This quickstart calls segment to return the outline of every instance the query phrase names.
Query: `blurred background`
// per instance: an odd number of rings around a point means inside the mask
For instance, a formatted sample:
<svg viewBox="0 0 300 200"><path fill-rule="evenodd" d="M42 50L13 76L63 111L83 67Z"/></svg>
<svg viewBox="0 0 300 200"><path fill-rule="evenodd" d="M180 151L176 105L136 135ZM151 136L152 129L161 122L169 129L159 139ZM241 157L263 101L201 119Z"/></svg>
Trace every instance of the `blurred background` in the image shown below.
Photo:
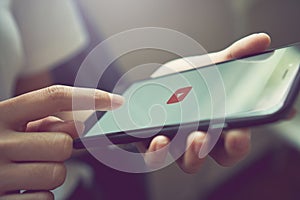
<svg viewBox="0 0 300 200"><path fill-rule="evenodd" d="M145 27L161 27L173 29L188 35L197 41L209 52L221 50L237 40L252 33L261 32L267 32L272 38L272 48L300 41L299 11L300 5L300 0L188 0L184 1L174 0L147 1L143 0L73 0L74 7L86 29L88 40L86 47L80 52L56 66L53 73L57 83L72 85L78 68L88 53L100 42L119 32L134 28ZM161 200L170 199L174 200L185 199L193 200L200 199L208 200L217 199L300 199L300 139L299 126L300 118L298 114L293 120L261 127L253 129L252 150L249 156L234 167L227 168L219 166L209 158L200 171L193 175L185 174L174 164L161 170L145 175L133 175L114 171L101 166L90 157L86 162L92 163L98 181L97 186L101 192L102 199L146 199ZM153 50L144 50L130 53L121 57L106 70L106 75L100 81L99 87L108 90L113 89L116 82L123 74L138 65L150 63L164 63L175 58L174 55ZM146 66L144 71L127 77L130 82L140 78L147 77L156 69ZM83 199L83 193L78 192L69 199ZM114 54L115 50L111 48L107 53ZM89 198L99 199L96 193ZM296 107L300 108L299 100Z"/></svg>

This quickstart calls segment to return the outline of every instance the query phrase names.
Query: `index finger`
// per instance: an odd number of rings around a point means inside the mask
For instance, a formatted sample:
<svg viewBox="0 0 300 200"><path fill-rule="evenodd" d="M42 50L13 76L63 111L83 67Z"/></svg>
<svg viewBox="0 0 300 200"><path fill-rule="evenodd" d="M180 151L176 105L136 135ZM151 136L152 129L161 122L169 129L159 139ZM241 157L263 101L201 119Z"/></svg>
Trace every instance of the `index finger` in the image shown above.
<svg viewBox="0 0 300 200"><path fill-rule="evenodd" d="M0 107L3 114L0 117L2 122L13 123L20 123L25 124L31 121L37 120L63 111L80 110L110 110L121 106L124 100L121 96L108 93L104 91L94 89L82 88L78 88L66 86L51 86L46 88L31 92L8 100L0 103Z"/></svg>

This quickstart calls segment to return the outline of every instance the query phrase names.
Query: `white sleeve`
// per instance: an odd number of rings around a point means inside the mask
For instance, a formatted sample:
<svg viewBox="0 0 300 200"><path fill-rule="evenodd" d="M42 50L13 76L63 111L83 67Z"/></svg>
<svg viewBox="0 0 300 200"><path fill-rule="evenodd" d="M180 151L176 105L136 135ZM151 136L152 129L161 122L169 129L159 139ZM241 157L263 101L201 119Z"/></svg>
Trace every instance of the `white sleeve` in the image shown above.
<svg viewBox="0 0 300 200"><path fill-rule="evenodd" d="M14 0L12 4L12 10L22 38L24 52L25 54L25 65L22 74L28 74L49 68L56 65L75 54L87 44L87 35L81 23L81 20L77 11L71 0Z"/></svg>

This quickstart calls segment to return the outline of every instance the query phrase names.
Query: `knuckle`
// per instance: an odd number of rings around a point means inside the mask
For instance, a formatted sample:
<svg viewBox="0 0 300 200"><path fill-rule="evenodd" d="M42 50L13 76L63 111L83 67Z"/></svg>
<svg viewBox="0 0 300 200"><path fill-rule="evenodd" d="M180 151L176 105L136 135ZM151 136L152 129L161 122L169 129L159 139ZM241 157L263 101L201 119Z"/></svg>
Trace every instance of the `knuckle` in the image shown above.
<svg viewBox="0 0 300 200"><path fill-rule="evenodd" d="M68 96L69 92L68 88L66 86L58 85L52 85L54 86L47 87L45 90L46 96L50 98L50 99L55 101L59 101L63 99Z"/></svg>
<svg viewBox="0 0 300 200"><path fill-rule="evenodd" d="M101 100L102 101L97 104L99 105L95 105L98 107L105 108L105 109L109 109L111 106L111 100L109 94L105 92L97 92L93 95L95 95L95 99Z"/></svg>
<svg viewBox="0 0 300 200"><path fill-rule="evenodd" d="M62 185L65 180L66 176L66 168L64 164L60 163L56 163L51 166L51 173L50 175L51 177L49 181L49 189L52 190Z"/></svg>
<svg viewBox="0 0 300 200"><path fill-rule="evenodd" d="M67 159L71 156L73 148L73 142L72 138L68 135L64 133L62 133L56 132L58 133L53 133L51 137L52 137L52 140L49 140L52 142L49 142L49 146L54 147L56 148L52 148L53 156L54 161L63 161Z"/></svg>
<svg viewBox="0 0 300 200"><path fill-rule="evenodd" d="M73 147L73 142L72 138L68 135L64 133L56 133L56 136L53 138L55 138L53 142L56 147L57 159L57 161L63 161L67 159L71 156Z"/></svg>

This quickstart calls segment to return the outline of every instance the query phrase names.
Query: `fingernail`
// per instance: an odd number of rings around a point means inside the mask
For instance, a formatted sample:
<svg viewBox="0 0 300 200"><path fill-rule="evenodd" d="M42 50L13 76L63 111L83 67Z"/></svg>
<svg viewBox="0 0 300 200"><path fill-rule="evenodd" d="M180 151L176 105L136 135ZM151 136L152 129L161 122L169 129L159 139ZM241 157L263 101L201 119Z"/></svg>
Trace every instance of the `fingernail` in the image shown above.
<svg viewBox="0 0 300 200"><path fill-rule="evenodd" d="M121 95L113 94L109 93L109 94L111 101L111 108L114 109L118 108L122 105L123 105L125 100L124 97L120 96Z"/></svg>
<svg viewBox="0 0 300 200"><path fill-rule="evenodd" d="M163 148L168 144L168 140L162 137L163 138L159 138L154 148L154 151L156 151Z"/></svg>
<svg viewBox="0 0 300 200"><path fill-rule="evenodd" d="M193 149L196 154L198 155L200 152L202 145L204 141L205 135L205 133L201 132L195 132L194 135L195 133L194 140L194 145Z"/></svg>

